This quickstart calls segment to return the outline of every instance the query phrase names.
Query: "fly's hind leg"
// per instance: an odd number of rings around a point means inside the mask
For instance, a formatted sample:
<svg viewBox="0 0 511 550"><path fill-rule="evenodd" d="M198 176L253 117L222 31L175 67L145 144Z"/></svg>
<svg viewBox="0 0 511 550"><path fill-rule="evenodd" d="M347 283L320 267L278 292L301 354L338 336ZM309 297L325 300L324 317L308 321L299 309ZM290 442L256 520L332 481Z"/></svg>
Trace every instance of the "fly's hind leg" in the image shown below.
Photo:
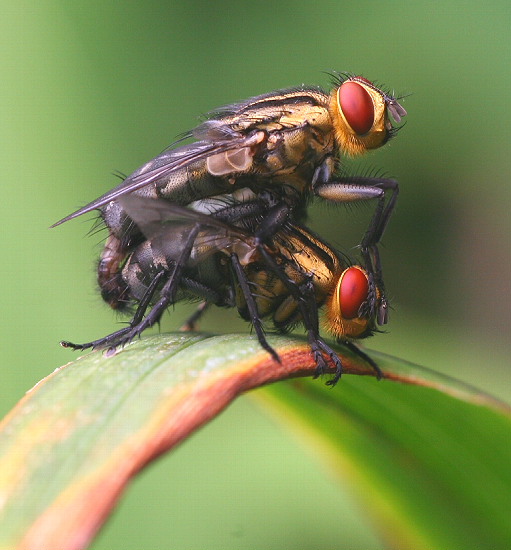
<svg viewBox="0 0 511 550"><path fill-rule="evenodd" d="M100 339L83 344L77 344L67 341L60 341L61 346L75 350L97 349L106 348L114 348L124 341L126 336L132 332L134 328L138 326L143 319L148 306L153 297L158 285L165 276L165 272L161 270L153 279L147 289L142 299L139 303L136 311L128 326Z"/></svg>
<svg viewBox="0 0 511 550"><path fill-rule="evenodd" d="M175 296L177 288L181 281L183 271L190 256L195 239L200 227L196 225L190 232L183 248L175 263L174 268L171 272L164 270L155 275L139 303L135 314L128 326L106 337L85 344L77 345L67 341L61 342L61 346L79 350L102 348L108 347L108 353L112 354L116 348L131 342L135 337L140 335L143 331L157 323L168 306L175 301ZM145 317L143 317L159 285L167 276L167 280L160 291L160 297Z"/></svg>

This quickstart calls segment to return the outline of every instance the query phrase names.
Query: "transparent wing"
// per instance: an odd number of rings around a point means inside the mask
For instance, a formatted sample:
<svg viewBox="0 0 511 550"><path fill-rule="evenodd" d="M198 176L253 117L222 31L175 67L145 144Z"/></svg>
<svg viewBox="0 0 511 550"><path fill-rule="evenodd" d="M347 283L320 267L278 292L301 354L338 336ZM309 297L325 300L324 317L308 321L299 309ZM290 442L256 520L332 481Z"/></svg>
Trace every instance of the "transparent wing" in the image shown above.
<svg viewBox="0 0 511 550"><path fill-rule="evenodd" d="M204 214L191 209L170 203L164 200L146 198L136 195L131 194L121 197L119 201L129 216L138 226L146 238L162 249L167 250L171 247L180 247L176 244L186 239L186 235L198 226L199 230L195 239L192 256L197 260L203 259L213 253L221 251L227 254L235 252L248 260L256 250L255 238L246 231L217 219L211 215Z"/></svg>
<svg viewBox="0 0 511 550"><path fill-rule="evenodd" d="M242 159L249 156L248 149L260 143L264 137L264 132L257 131L244 135L235 132L225 133L223 139L214 142L208 141L201 141L164 152L150 161L138 170L129 176L119 185L93 201L50 226L55 227L63 223L93 210L98 209L112 201L141 188L164 177L171 172L195 162L213 157L217 159L217 163L212 163L217 167L216 175L233 171L246 168L246 162ZM223 171L218 166L220 158L225 158L224 162L226 166ZM238 159L241 150L242 161Z"/></svg>

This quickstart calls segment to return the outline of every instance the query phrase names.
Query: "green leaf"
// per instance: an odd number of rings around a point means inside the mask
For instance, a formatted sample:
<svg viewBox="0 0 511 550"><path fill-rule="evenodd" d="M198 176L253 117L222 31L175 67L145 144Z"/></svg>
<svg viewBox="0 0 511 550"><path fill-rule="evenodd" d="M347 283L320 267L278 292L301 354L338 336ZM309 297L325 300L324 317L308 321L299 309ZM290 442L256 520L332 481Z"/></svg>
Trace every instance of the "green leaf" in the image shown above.
<svg viewBox="0 0 511 550"><path fill-rule="evenodd" d="M508 406L494 401L489 409L476 403L489 405L493 400L471 388L453 380L434 375L430 371L373 352L372 356L384 369L392 363L395 371L415 372L420 385L427 378L446 393L429 388L390 384L385 380L379 383L354 377L345 377L336 391L305 381L275 385L267 389L261 397L267 408L272 407L278 418L297 433L310 451L329 465L362 503L371 521L377 525L389 548L429 549L433 548L496 549L511 548L511 425ZM449 394L462 398L467 401L452 399Z"/></svg>
<svg viewBox="0 0 511 550"><path fill-rule="evenodd" d="M312 374L315 368L307 345L302 339L276 336L268 337L283 361L279 364L260 348L256 338L244 335L211 336L203 334L177 333L138 340L111 358L95 351L57 370L32 389L0 424L0 548L84 548L101 526L132 476L159 455L173 447L227 406L237 395L249 389L281 379ZM271 402L324 449L338 472L344 472L369 494L368 507L392 543L405 541L415 548L444 544L495 543L504 541L510 534L504 518L509 507L508 443L511 432L508 418L495 410L509 412L506 406L468 387L415 366L374 355L389 381L344 376L336 389L328 389L318 381L275 385L266 394ZM339 348L347 373L375 374L366 364ZM440 388L470 401L489 404L494 410L458 401L437 391L391 383L390 379ZM491 521L481 524L482 509L491 510ZM335 511L328 511L336 522Z"/></svg>

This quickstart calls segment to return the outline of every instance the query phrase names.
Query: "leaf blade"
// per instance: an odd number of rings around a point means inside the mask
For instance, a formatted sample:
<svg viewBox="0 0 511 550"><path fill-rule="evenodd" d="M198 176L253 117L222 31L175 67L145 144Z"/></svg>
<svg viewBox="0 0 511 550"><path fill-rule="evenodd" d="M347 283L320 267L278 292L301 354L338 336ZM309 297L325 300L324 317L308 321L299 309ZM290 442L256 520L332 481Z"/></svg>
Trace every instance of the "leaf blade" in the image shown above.
<svg viewBox="0 0 511 550"><path fill-rule="evenodd" d="M509 472L511 427L509 417L489 408L458 400L429 388L409 388L396 384L388 385L372 384L350 377L342 387L342 394L327 391L304 380L266 388L262 401L274 407L281 422L289 423L310 450L312 441L324 451L318 454L364 505L390 547L437 548L506 548L511 540L508 512L511 506L511 476Z"/></svg>
<svg viewBox="0 0 511 550"><path fill-rule="evenodd" d="M0 514L0 546L32 549L52 547L84 548L102 524L132 476L149 462L178 443L224 408L239 394L257 386L288 377L313 374L314 367L308 346L301 339L273 336L269 338L280 354L283 363L277 364L260 347L255 337L232 335L215 336L178 333L147 338L133 344L113 357L92 353L56 371L30 391L0 425L0 476L0 492L3 504ZM393 368L386 366L386 375L413 382L436 383L421 377L419 367ZM349 354L343 354L346 372L375 375L371 369ZM327 404L335 391L327 390L322 399ZM458 385L469 399L474 397L463 385ZM312 387L323 387L316 382Z"/></svg>

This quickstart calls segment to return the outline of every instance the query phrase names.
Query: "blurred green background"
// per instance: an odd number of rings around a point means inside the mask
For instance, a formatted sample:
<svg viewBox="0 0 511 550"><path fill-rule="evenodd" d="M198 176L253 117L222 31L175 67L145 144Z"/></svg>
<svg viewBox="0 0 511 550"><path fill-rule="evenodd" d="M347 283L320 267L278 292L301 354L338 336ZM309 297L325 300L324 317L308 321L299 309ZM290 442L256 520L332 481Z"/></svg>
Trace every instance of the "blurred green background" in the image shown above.
<svg viewBox="0 0 511 550"><path fill-rule="evenodd" d="M387 85L399 94L411 94L403 103L409 114L405 128L389 146L371 155L361 166L378 168L399 179L402 188L398 208L385 235L382 251L387 287L394 308L387 334L374 336L369 346L458 377L511 401L510 339L511 317L511 152L509 136L509 97L511 86L511 5L505 1L483 2L297 2L100 2L27 1L1 2L1 101L2 259L2 354L1 413L7 412L31 385L76 355L57 346L60 338L87 342L117 328L115 314L102 304L95 287L95 263L101 247L101 235L86 236L92 224L90 215L49 231L48 225L118 184L113 170L129 173L171 143L176 135L198 124L198 116L219 105L275 89L304 83L330 85L325 70L351 71ZM170 457L166 457L139 477L93 548L260 548L267 547L300 548L334 547L381 548L352 492L342 495L315 461L246 397ZM316 203L309 224L329 241L349 252L359 242L373 207L333 208ZM249 330L233 311L210 312L201 327L205 330ZM193 307L180 305L164 319L164 330L175 330Z"/></svg>

